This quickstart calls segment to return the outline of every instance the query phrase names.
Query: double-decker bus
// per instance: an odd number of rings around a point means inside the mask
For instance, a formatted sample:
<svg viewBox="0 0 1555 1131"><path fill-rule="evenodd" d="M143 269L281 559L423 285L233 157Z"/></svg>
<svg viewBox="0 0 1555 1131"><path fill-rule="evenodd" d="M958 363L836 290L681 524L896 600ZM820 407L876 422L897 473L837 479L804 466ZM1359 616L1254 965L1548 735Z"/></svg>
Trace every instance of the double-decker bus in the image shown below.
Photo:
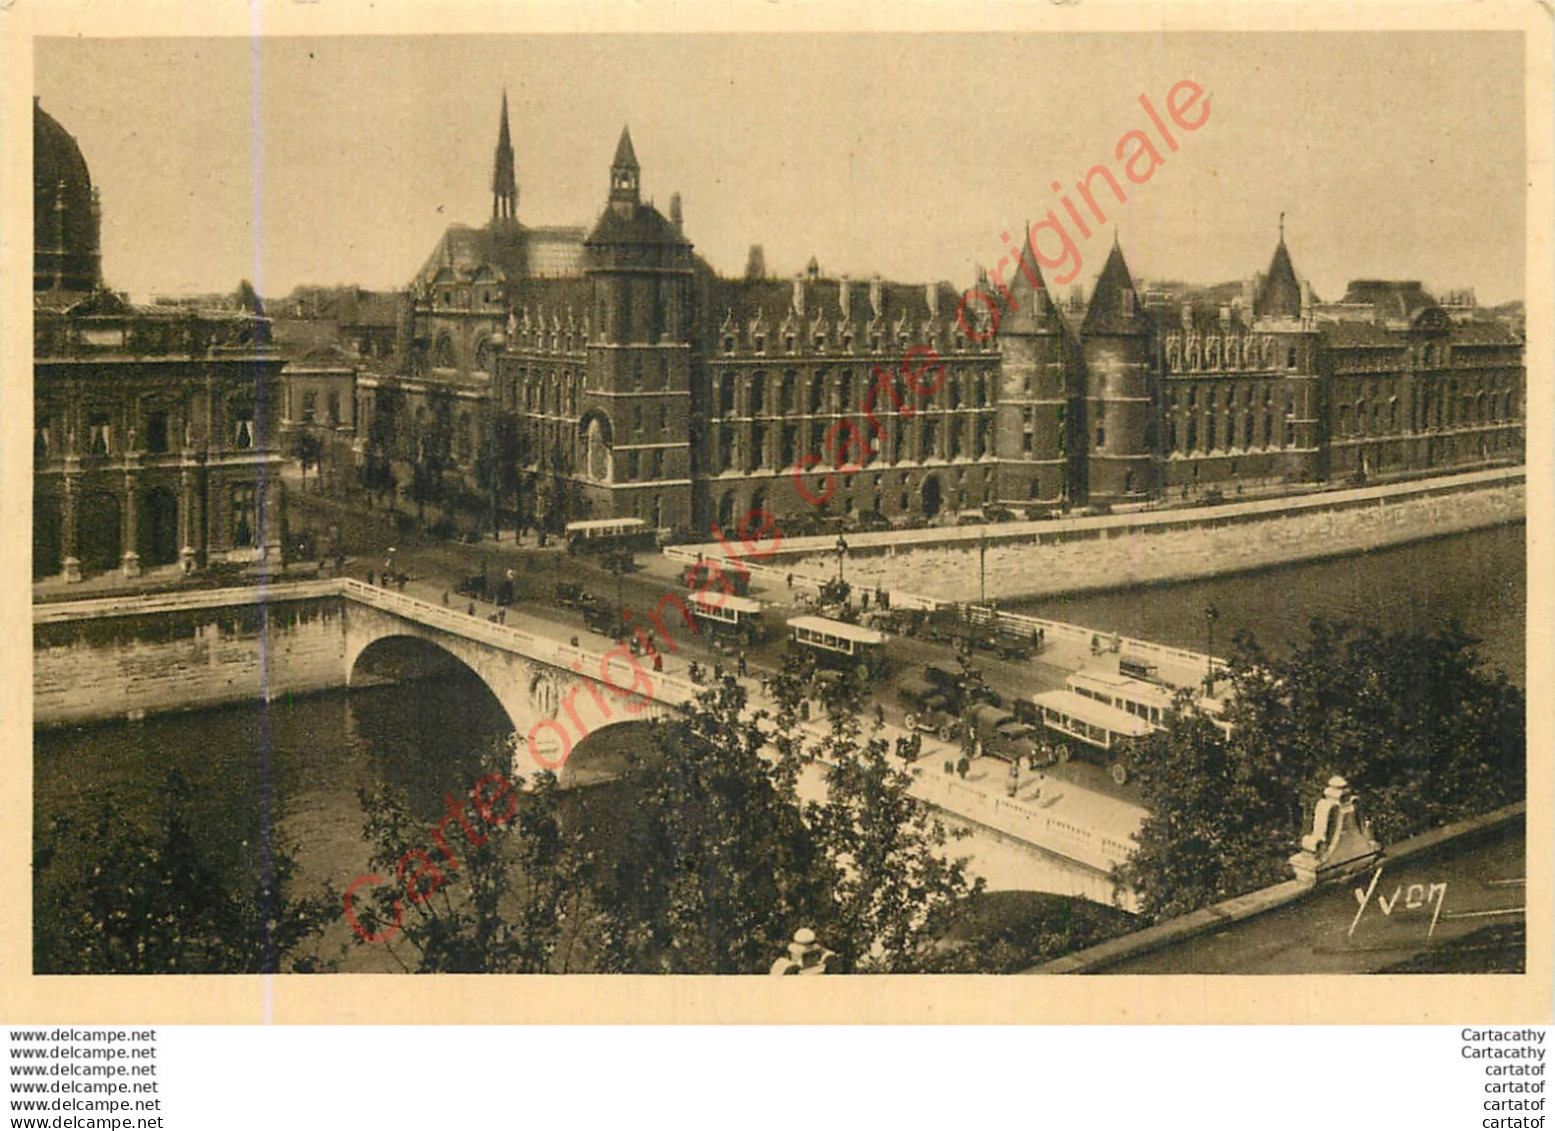
<svg viewBox="0 0 1555 1131"><path fill-rule="evenodd" d="M657 548L657 533L642 519L633 517L590 520L568 523L565 528L568 552L572 554L604 554L612 552L634 553L640 551L651 551Z"/></svg>
<svg viewBox="0 0 1555 1131"><path fill-rule="evenodd" d="M817 616L800 616L788 621L790 639L795 645L813 653L818 661L832 667L855 668L866 680L885 674L889 665L884 649L887 635L876 630Z"/></svg>

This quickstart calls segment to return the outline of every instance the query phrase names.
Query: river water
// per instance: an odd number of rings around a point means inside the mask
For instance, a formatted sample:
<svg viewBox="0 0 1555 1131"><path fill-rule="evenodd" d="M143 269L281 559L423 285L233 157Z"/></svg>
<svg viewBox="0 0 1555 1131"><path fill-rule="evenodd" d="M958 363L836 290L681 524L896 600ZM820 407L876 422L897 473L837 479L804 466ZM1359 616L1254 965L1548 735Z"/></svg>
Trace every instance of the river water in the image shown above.
<svg viewBox="0 0 1555 1131"><path fill-rule="evenodd" d="M1093 628L1203 652L1207 647L1205 608L1213 604L1221 613L1215 624L1216 654L1223 654L1233 632L1243 628L1276 654L1304 637L1310 619L1319 616L1396 631L1444 628L1454 619L1481 641L1478 650L1485 663L1521 686L1526 683L1526 526L1519 523L1354 555L1221 578L1009 604L1012 609Z"/></svg>
<svg viewBox="0 0 1555 1131"><path fill-rule="evenodd" d="M466 795L480 776L481 751L508 728L500 706L473 677L164 716L143 721L41 731L35 739L35 845L57 816L88 822L107 806L119 820L151 827L163 807L172 770L193 786L181 812L210 860L229 870L273 827L296 854L299 889L310 892L327 880L340 889L369 868L359 791L380 782L405 791L416 814L433 825L443 811L443 794ZM1186 647L1204 647L1203 607L1219 607L1218 634L1243 626L1272 648L1287 645L1317 615L1350 619L1388 629L1440 627L1455 618L1482 641L1487 662L1522 683L1525 603L1524 527L1519 524L1332 561L1286 567L1254 575L1026 605L1042 615ZM573 813L600 839L631 804L629 792L618 783L582 791ZM346 970L395 969L379 948L346 947ZM90 869L93 844L79 838L65 842L55 867ZM1049 880L1038 866L1031 885L1074 891L1074 876L1054 862ZM330 952L349 940L343 926L327 939Z"/></svg>

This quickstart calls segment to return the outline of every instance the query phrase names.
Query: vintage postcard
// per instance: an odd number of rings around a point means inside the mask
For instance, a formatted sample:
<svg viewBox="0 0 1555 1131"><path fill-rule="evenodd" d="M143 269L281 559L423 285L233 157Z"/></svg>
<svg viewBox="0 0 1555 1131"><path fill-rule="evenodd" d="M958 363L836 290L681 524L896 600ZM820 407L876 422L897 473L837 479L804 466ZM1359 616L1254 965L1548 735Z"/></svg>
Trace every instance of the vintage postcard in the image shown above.
<svg viewBox="0 0 1555 1131"><path fill-rule="evenodd" d="M1547 18L1535 4L862 6L443 5L391 13L368 5L48 6L6 6L4 588L7 604L0 1005L9 1015L65 1021L1359 1022L1548 1020L1550 1004L1550 63Z"/></svg>

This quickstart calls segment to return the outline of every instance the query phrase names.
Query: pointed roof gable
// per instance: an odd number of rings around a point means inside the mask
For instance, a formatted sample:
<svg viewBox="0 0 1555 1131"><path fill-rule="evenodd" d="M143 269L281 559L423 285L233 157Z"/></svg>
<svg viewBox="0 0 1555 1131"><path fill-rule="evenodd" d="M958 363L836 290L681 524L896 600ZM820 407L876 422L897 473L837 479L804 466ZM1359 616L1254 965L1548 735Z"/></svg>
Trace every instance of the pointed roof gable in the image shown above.
<svg viewBox="0 0 1555 1131"><path fill-rule="evenodd" d="M1017 265L1009 282L1011 312L1004 318L1001 333L1040 333L1060 330L1064 325L1052 293L1047 287L1040 265L1029 252L1023 257L1024 267ZM1035 278L1035 285L1027 275L1028 269Z"/></svg>
<svg viewBox="0 0 1555 1131"><path fill-rule="evenodd" d="M612 164L612 168L622 168L639 169L638 163L629 132L629 127L624 125L618 142L618 146Z"/></svg>
<svg viewBox="0 0 1555 1131"><path fill-rule="evenodd" d="M1094 288L1082 327L1082 335L1145 333L1148 329L1148 323L1119 243L1115 241L1108 258Z"/></svg>
<svg viewBox="0 0 1555 1131"><path fill-rule="evenodd" d="M1275 251L1267 274L1254 298L1254 315L1258 317L1299 318L1301 313L1301 288L1294 271L1290 256L1282 236Z"/></svg>

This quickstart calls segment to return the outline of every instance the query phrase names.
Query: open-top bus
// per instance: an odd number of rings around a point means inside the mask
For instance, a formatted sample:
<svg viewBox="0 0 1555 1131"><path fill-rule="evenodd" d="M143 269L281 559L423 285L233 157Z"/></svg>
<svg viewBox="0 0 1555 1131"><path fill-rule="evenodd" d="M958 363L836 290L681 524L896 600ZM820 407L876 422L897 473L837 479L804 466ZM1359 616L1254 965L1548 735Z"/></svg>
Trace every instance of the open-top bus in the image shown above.
<svg viewBox="0 0 1555 1131"><path fill-rule="evenodd" d="M740 596L699 590L691 594L691 609L697 619L708 627L709 632L715 639L726 636L736 637L742 644L748 645L764 641L769 637L763 615L765 606L758 600Z"/></svg>
<svg viewBox="0 0 1555 1131"><path fill-rule="evenodd" d="M889 666L884 647L887 636L876 630L816 616L799 616L788 621L790 639L796 645L814 654L818 661L831 667L850 667L858 670L867 680L885 674Z"/></svg>
<svg viewBox="0 0 1555 1131"><path fill-rule="evenodd" d="M1121 755L1127 744L1148 734L1156 728L1145 718L1071 690L1057 690L1036 694L1032 699L1038 721L1061 738L1055 750L1060 761L1067 759L1070 751L1069 739L1106 756L1113 781L1120 785L1126 784L1128 774Z"/></svg>
<svg viewBox="0 0 1555 1131"><path fill-rule="evenodd" d="M604 554L612 552L630 553L651 551L657 548L657 534L643 519L632 517L590 520L568 523L565 528L568 553Z"/></svg>

